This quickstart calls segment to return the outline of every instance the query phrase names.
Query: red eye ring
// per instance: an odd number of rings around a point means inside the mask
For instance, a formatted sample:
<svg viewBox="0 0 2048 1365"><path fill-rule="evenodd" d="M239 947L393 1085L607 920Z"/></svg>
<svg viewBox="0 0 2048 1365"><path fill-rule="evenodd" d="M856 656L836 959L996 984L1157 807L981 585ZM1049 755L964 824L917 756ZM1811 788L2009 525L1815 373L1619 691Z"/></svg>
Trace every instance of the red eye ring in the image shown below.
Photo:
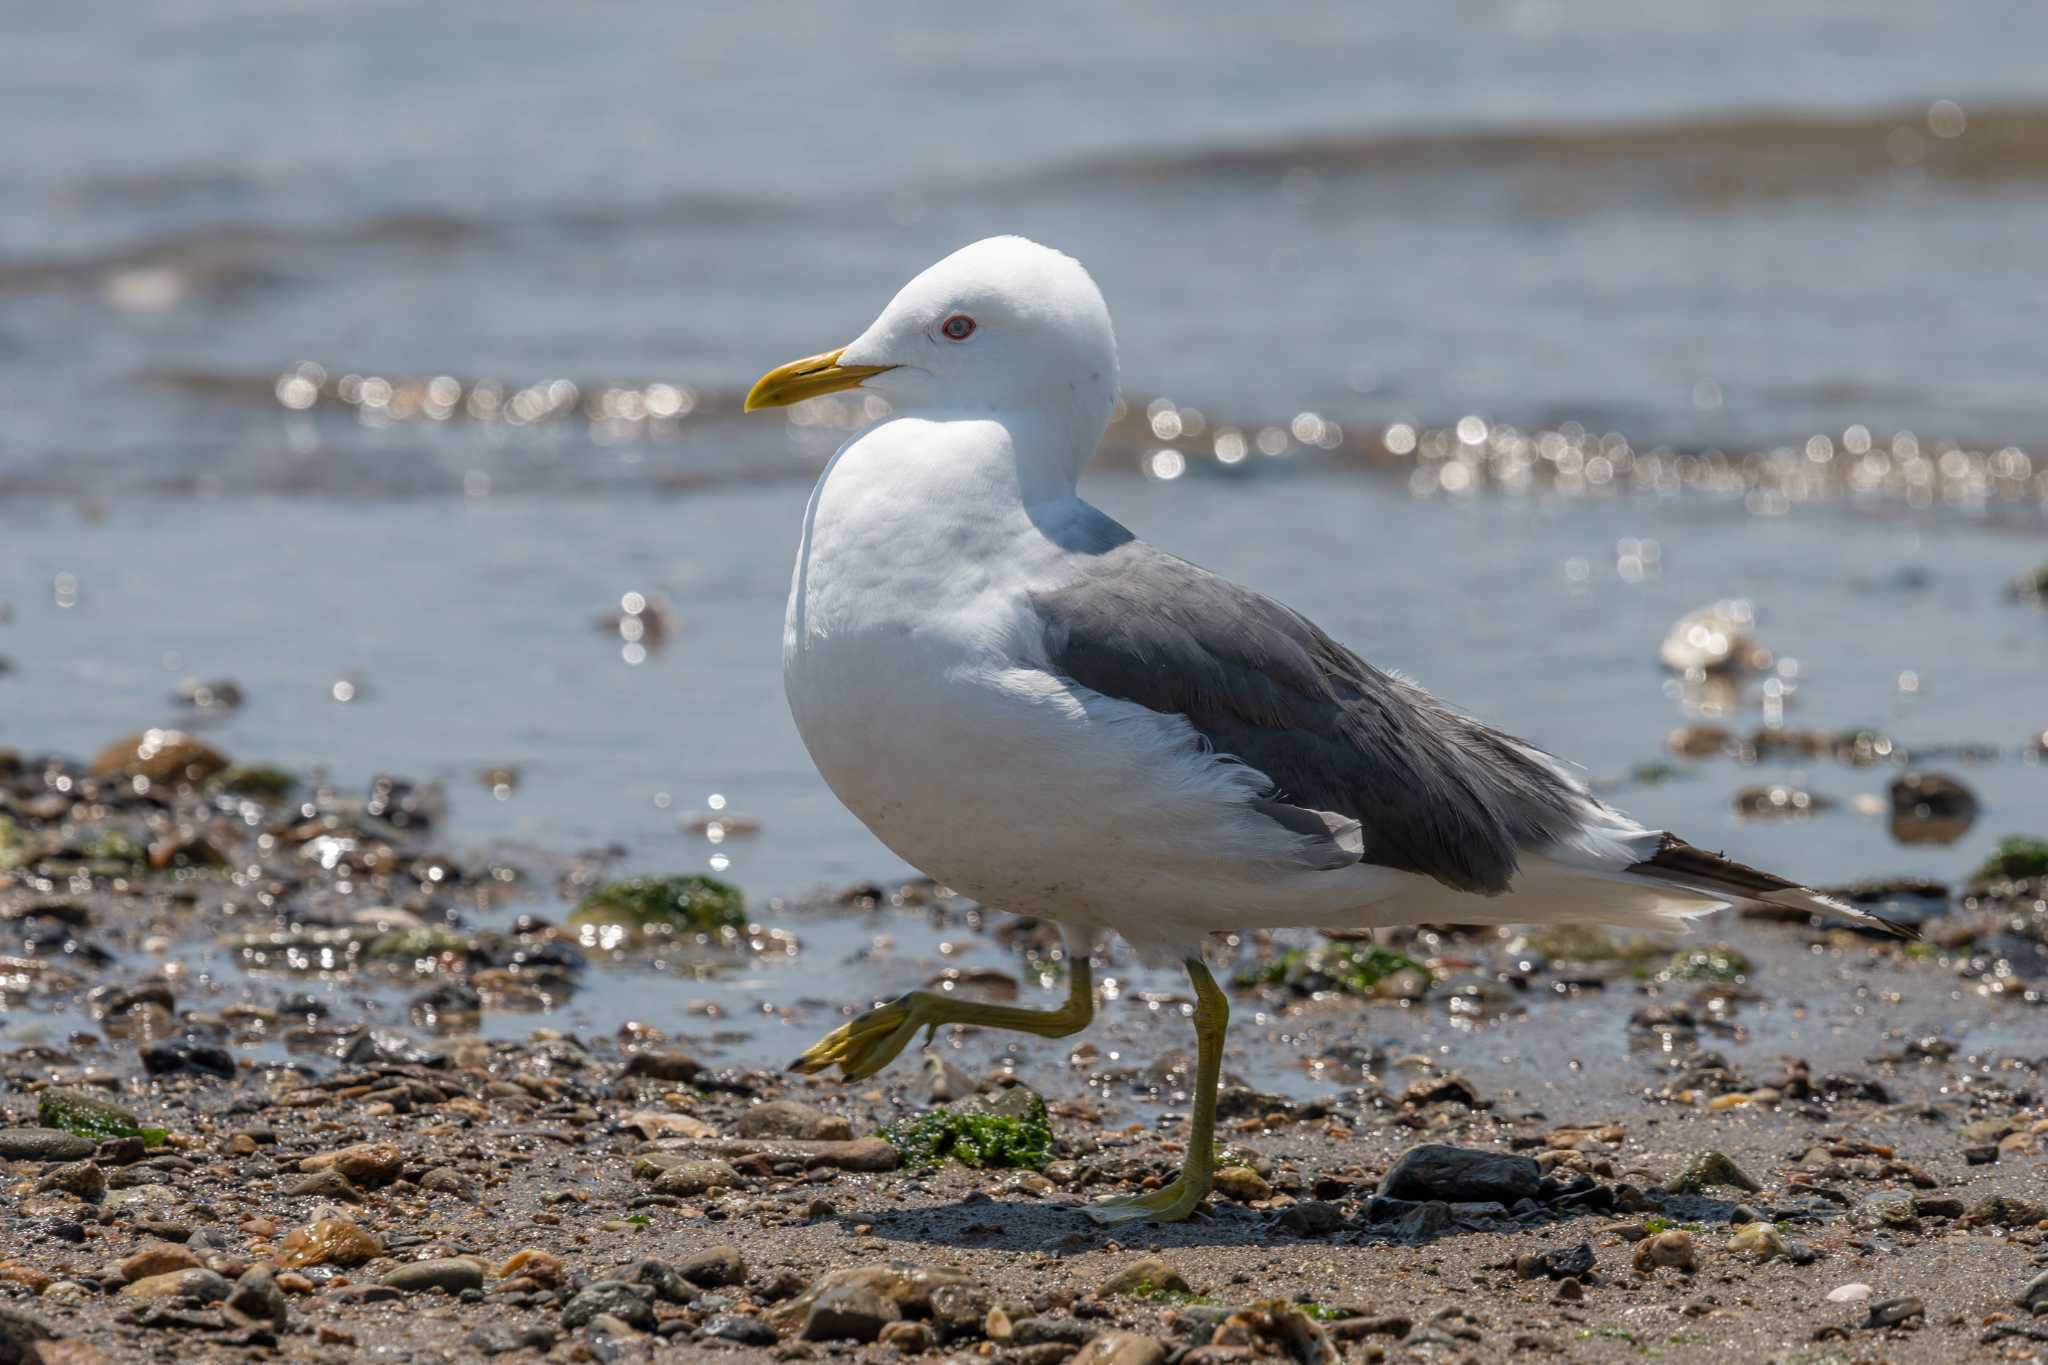
<svg viewBox="0 0 2048 1365"><path fill-rule="evenodd" d="M974 334L977 325L974 319L963 314L956 314L947 318L940 326L940 333L950 340L958 342L966 340Z"/></svg>

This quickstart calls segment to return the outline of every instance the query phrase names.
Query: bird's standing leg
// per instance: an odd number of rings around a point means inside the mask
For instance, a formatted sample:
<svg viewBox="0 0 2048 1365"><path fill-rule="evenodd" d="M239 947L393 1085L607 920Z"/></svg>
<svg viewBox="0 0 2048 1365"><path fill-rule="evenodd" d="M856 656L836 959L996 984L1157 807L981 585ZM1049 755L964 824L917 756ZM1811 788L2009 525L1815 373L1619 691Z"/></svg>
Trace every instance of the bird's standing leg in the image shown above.
<svg viewBox="0 0 2048 1365"><path fill-rule="evenodd" d="M1204 1201L1212 1186L1215 1167L1214 1129L1222 1053L1229 1015L1228 1001L1199 957L1188 958L1185 966L1196 994L1194 1021L1198 1047L1189 1135L1182 1173L1171 1183L1147 1194L1106 1199L1087 1207L1087 1214L1098 1223L1113 1224L1144 1220L1175 1221L1186 1218Z"/></svg>
<svg viewBox="0 0 2048 1365"><path fill-rule="evenodd" d="M927 1040L941 1025L960 1024L1017 1031L1050 1038L1070 1035L1088 1027L1094 1012L1092 969L1086 949L1076 952L1069 945L1069 996L1060 1008L1046 1011L968 1001L928 991L913 991L866 1012L825 1036L790 1065L791 1071L816 1074L838 1064L845 1080L858 1080L879 1071L898 1055L920 1028L927 1030Z"/></svg>

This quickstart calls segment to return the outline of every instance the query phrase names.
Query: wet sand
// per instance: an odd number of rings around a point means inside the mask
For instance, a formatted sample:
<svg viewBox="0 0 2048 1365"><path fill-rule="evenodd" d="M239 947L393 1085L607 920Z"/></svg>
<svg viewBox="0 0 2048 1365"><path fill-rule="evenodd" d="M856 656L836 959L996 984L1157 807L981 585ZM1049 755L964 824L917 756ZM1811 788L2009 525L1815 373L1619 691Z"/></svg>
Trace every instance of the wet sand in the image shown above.
<svg viewBox="0 0 2048 1365"><path fill-rule="evenodd" d="M1723 914L1681 945L1572 933L1422 930L1381 945L1406 956L1360 997L1309 969L1299 937L1215 943L1211 957L1236 981L1223 1113L1228 1170L1202 1214L1181 1225L1095 1229L1082 1204L1169 1178L1178 1164L1190 1039L1185 995L1101 948L1098 1022L1063 1044L958 1029L856 1086L728 1060L799 1048L854 1009L865 960L903 947L933 986L1053 1004L1064 966L1051 928L980 911L925 883L775 907L773 923L628 934L501 906L553 883L565 902L608 884L602 859L441 853L429 794L403 784L262 798L291 774L217 773L200 751L159 746L96 777L79 765L22 760L8 776L6 1007L50 1026L5 1056L0 1342L8 1360L343 1359L369 1349L443 1359L899 1358L933 1351L1041 1365L1067 1360L1496 1359L1536 1351L1577 1359L2029 1359L2048 1349L2048 1326L2018 1301L2048 1265L2048 1116L2039 1089L2048 886L1999 880L1924 904L1921 944ZM1047 1103L1052 1145L1044 1169L911 1168L878 1130L934 1111L934 1087L954 1105ZM540 1008L650 969L739 978L791 954L806 967L740 1009L674 991L675 1008L607 1037L557 1032ZM126 1109L141 1136L83 1137L40 1129L78 1089ZM844 959L803 957L852 920L868 944ZM174 766L138 793L131 773L168 753Z"/></svg>

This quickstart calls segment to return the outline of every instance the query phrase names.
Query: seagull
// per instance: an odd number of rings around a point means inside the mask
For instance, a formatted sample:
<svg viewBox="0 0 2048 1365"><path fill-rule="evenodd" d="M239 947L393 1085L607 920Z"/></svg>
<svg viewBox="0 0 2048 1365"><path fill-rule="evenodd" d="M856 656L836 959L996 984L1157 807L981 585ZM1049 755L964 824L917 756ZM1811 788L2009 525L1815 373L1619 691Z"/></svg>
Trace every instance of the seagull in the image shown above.
<svg viewBox="0 0 2048 1365"><path fill-rule="evenodd" d="M1059 924L1072 962L1066 1003L1044 1011L914 991L858 1015L805 1052L791 1068L861 1079L888 1065L919 1031L964 1024L1057 1038L1079 1033L1093 1018L1092 944L1113 930L1147 963L1181 963L1192 985L1198 1054L1184 1169L1162 1189L1087 1206L1101 1224L1187 1218L1213 1186L1217 1091L1229 1005L1201 956L1207 934L1269 928L1354 930L1430 922L1480 925L1590 923L1664 931L1737 901L1879 922L1807 888L1641 826L1599 800L1559 759L1447 707L1404 676L1377 668L1286 606L1145 543L1076 492L1118 400L1118 362L1110 314L1095 281L1075 259L1016 235L966 245L912 279L853 343L767 372L745 398L747 412L859 387L885 398L890 414L837 449L808 499L786 612L783 679L792 716L815 765L836 796L892 851L933 878L984 904Z"/></svg>

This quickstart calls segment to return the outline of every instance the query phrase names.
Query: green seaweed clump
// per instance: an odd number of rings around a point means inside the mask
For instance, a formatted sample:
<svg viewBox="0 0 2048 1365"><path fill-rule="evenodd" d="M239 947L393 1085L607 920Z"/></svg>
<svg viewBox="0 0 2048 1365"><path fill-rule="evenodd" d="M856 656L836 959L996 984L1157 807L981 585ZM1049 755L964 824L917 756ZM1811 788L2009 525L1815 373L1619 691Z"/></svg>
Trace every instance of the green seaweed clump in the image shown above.
<svg viewBox="0 0 2048 1365"><path fill-rule="evenodd" d="M77 844L77 853L89 869L101 875L118 876L147 872L150 866L147 847L138 839L123 831L110 829L97 832Z"/></svg>
<svg viewBox="0 0 2048 1365"><path fill-rule="evenodd" d="M1980 883L2048 876L2048 840L2015 835L2002 838L1995 853L1976 869L1972 880Z"/></svg>
<svg viewBox="0 0 2048 1365"><path fill-rule="evenodd" d="M1752 962L1745 955L1725 945L1679 950L1656 976L1657 981L1674 981L1731 983L1744 980L1755 970Z"/></svg>
<svg viewBox="0 0 2048 1365"><path fill-rule="evenodd" d="M0 872L13 870L27 865L33 859L31 843L8 816L0 815Z"/></svg>
<svg viewBox="0 0 2048 1365"><path fill-rule="evenodd" d="M295 774L274 766L237 764L216 775L209 782L210 789L267 802L281 801L299 784Z"/></svg>
<svg viewBox="0 0 2048 1365"><path fill-rule="evenodd" d="M38 1105L38 1124L92 1139L140 1137L146 1146L161 1146L168 1139L166 1130L142 1126L134 1115L122 1107L83 1090L67 1088L53 1088L43 1092Z"/></svg>
<svg viewBox="0 0 2048 1365"><path fill-rule="evenodd" d="M603 884L585 895L569 918L571 925L596 928L614 926L637 933L708 934L721 937L744 929L746 920L743 895L736 887L702 874L671 876L648 876Z"/></svg>
<svg viewBox="0 0 2048 1365"><path fill-rule="evenodd" d="M1331 940L1305 949L1290 949L1272 962L1240 970L1235 979L1240 987L1280 985L1303 995L1332 991L1359 996L1379 996L1388 994L1421 995L1433 980L1426 966L1407 954L1375 945Z"/></svg>
<svg viewBox="0 0 2048 1365"><path fill-rule="evenodd" d="M471 946L470 940L454 930L437 926L389 929L369 941L362 950L366 960L389 963L416 963L450 955L466 958Z"/></svg>
<svg viewBox="0 0 2048 1365"><path fill-rule="evenodd" d="M992 1103L973 1097L951 1106L939 1106L923 1114L885 1127L880 1135L900 1152L905 1168L926 1169L943 1164L949 1158L975 1168L1016 1167L1040 1170L1051 1161L1052 1131L1043 1099L1029 1090L1017 1086Z"/></svg>

